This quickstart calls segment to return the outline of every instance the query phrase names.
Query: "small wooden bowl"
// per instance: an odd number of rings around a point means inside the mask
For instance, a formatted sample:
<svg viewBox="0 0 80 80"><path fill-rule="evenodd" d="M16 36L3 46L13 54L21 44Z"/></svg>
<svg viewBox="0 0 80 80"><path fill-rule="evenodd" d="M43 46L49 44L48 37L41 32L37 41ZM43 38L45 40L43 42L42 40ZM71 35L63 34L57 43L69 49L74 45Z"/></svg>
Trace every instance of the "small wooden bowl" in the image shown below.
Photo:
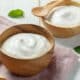
<svg viewBox="0 0 80 80"><path fill-rule="evenodd" d="M51 46L50 50L48 50L46 54L37 58L33 59L19 59L11 57L0 51L0 57L3 64L13 73L17 75L26 76L32 76L40 72L48 66L52 58L54 49L54 39L51 33L49 32L45 29L39 26L30 24L19 24L21 25L17 25L13 26L5 31L0 35L0 47L1 47L5 40L11 36L12 36L18 33L34 33L39 34L44 36L48 39L51 44Z"/></svg>
<svg viewBox="0 0 80 80"><path fill-rule="evenodd" d="M75 35L80 34L80 26L70 27L64 27L56 26L50 22L50 21L46 19L47 15L46 17L40 17L42 22L45 27L46 28L52 32L52 33L55 37L64 38L75 36ZM64 4L61 6L66 5L71 5L80 7L80 4L77 2L75 2L71 1L66 4L65 4L67 0L64 0ZM55 12L55 9L54 11L52 10L51 10L48 16L51 15L52 12ZM69 1L70 0L68 0L68 1ZM58 7L59 7L59 6L58 5ZM53 9L54 9L54 8L53 7Z"/></svg>

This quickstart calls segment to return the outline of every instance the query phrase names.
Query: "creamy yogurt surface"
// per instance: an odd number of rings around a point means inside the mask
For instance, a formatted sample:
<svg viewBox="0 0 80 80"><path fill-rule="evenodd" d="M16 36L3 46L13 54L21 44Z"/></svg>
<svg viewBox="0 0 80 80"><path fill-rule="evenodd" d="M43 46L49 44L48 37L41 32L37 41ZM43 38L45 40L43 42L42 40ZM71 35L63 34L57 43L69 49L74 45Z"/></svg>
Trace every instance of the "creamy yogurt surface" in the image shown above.
<svg viewBox="0 0 80 80"><path fill-rule="evenodd" d="M80 25L80 7L74 6L58 6L60 7L56 7L54 13L53 11L49 19L51 22L52 23L57 26L60 27L58 26L63 27L75 27Z"/></svg>
<svg viewBox="0 0 80 80"><path fill-rule="evenodd" d="M46 38L43 36L38 34L28 33L21 33L14 35L7 39L3 44L1 48L1 51L5 53L3 54L7 54L7 55L15 58L24 59L31 59L39 57L45 54L46 54L46 53L50 48L50 43L47 38Z"/></svg>

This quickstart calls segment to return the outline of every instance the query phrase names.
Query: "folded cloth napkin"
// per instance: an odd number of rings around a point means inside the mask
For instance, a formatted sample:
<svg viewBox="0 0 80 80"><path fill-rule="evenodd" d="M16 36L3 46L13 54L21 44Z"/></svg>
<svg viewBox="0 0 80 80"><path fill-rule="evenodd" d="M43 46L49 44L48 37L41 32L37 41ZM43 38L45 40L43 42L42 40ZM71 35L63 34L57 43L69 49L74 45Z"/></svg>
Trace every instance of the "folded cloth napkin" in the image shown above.
<svg viewBox="0 0 80 80"><path fill-rule="evenodd" d="M77 64L77 57L71 49L67 48L64 47L58 44L56 44L54 51L54 55L52 60L50 64L45 70L38 74L32 77L24 77L16 76L10 73L7 69L3 64L0 64L0 76L6 77L7 80L74 80L70 78L73 74L73 71L75 74L74 70ZM15 23L12 22L3 17L0 17L0 34L6 29L15 24Z"/></svg>

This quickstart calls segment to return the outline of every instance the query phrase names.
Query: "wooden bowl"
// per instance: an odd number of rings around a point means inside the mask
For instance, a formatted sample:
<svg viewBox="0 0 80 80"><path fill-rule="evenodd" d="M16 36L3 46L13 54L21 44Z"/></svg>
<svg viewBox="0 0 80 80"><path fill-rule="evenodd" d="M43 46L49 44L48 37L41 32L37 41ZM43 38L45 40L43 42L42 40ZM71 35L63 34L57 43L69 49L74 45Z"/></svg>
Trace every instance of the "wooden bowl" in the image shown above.
<svg viewBox="0 0 80 80"><path fill-rule="evenodd" d="M64 27L56 26L53 24L48 20L47 19L46 17L52 14L52 12L56 12L54 11L56 10L51 10L49 14L45 17L40 17L40 18L42 22L45 27L46 28L52 32L52 33L55 37L64 38L75 36L75 35L80 34L80 26L70 27L72 26L68 27ZM66 5L71 5L80 7L80 4L77 2L70 1L68 4L65 4L67 0L65 0L63 5L61 6ZM54 9L56 7L52 8ZM58 7L59 7L59 6L58 5Z"/></svg>
<svg viewBox="0 0 80 80"><path fill-rule="evenodd" d="M46 54L42 56L38 57L34 59L19 59L9 56L2 52L1 51L0 49L0 55L2 63L7 67L9 71L17 75L26 76L32 76L40 72L48 66L52 58L54 49L54 39L50 32L49 32L45 29L39 26L30 24L19 24L21 25L17 25L13 26L5 31L0 35L0 47L1 47L5 40L11 36L12 36L18 33L34 33L39 34L44 36L48 39L51 44L51 46L50 50L48 50Z"/></svg>

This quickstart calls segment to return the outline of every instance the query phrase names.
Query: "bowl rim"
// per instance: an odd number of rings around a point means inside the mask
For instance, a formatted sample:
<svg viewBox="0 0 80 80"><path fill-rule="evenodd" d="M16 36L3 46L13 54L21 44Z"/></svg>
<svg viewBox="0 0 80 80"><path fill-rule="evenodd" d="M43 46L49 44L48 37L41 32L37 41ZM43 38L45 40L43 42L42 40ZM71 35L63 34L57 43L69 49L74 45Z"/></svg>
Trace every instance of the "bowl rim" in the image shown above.
<svg viewBox="0 0 80 80"><path fill-rule="evenodd" d="M35 60L45 56L45 55L49 54L49 52L53 50L55 45L55 40L53 35L46 29L38 25L32 24L18 24L14 25L10 26L11 27L5 30L5 31L0 34L0 36L5 34L3 33L5 32L12 29L12 28L20 25L20 26L24 25L28 26L32 26L37 27L44 30L49 34L52 39L51 42L48 38L49 43L50 41L51 48L50 46L49 50L46 51L44 55L33 58L28 59L26 58L27 59L23 58L19 58L13 57L9 55L8 55L0 50L0 51L1 54L9 58L15 59L18 60ZM1 49L2 44L1 43L0 49ZM8 38L7 36L6 40ZM43 36L45 37L44 34ZM13 33L12 35L14 35ZM41 34L40 33L40 35L41 35ZM4 39L4 41L5 41L5 40ZM4 43L4 42L3 41L3 43Z"/></svg>

